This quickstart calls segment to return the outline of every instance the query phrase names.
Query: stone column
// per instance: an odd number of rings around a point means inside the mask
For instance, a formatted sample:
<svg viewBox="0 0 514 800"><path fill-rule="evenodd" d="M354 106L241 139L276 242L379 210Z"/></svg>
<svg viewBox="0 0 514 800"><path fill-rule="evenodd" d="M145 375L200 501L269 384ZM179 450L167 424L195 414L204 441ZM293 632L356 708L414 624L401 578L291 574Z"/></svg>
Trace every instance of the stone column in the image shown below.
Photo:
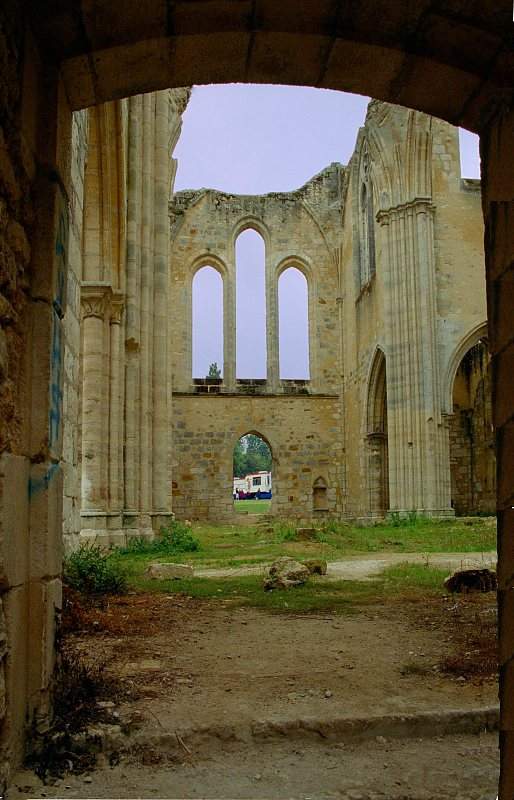
<svg viewBox="0 0 514 800"><path fill-rule="evenodd" d="M124 479L125 494L124 505L125 510L135 515L139 506L139 481L140 439L139 435L140 325L140 272L141 252L140 248L141 228L141 189L142 127L142 96L129 98L128 133L127 194L127 249L126 268L127 276L126 285L125 362L125 442Z"/></svg>
<svg viewBox="0 0 514 800"><path fill-rule="evenodd" d="M387 309L389 337L387 363L387 384L389 432L390 509L402 512L417 511L431 515L450 515L450 472L447 457L447 430L443 423L436 345L435 273L433 243L433 207L429 198L418 198L412 201L378 213L378 220L385 228L387 244L387 266L384 277L388 301Z"/></svg>
<svg viewBox="0 0 514 800"><path fill-rule="evenodd" d="M152 510L154 530L166 522L166 517L171 514L171 478L170 455L171 419L171 395L169 391L169 279L169 227L168 204L171 162L169 148L169 96L167 91L156 93L155 124L155 162L154 207L153 333L153 435L152 455L153 473Z"/></svg>
<svg viewBox="0 0 514 800"><path fill-rule="evenodd" d="M114 296L110 304L109 323L110 346L109 351L109 378L110 382L109 413L109 460L108 464L109 484L109 512L119 518L113 525L118 531L122 526L123 495L122 490L123 466L123 413L122 390L123 371L121 327L123 308L123 301L121 296Z"/></svg>
<svg viewBox="0 0 514 800"><path fill-rule="evenodd" d="M266 285L265 289L266 303L266 329L267 351L267 374L268 390L274 392L278 392L280 379L279 356L278 284L272 265L271 255L268 251L268 246L266 243L266 262L265 277Z"/></svg>
<svg viewBox="0 0 514 800"><path fill-rule="evenodd" d="M226 390L234 393L236 385L236 298L235 273L235 266L228 274L224 276L223 287L223 312L224 326L223 330L224 340L224 354L223 383Z"/></svg>
<svg viewBox="0 0 514 800"><path fill-rule="evenodd" d="M83 537L100 537L107 534L108 487L106 479L109 450L106 423L109 419L108 394L106 385L105 364L106 345L105 340L107 313L111 290L109 285L98 283L83 283L81 299L82 309L82 370L83 374L82 391L82 502L81 512Z"/></svg>
<svg viewBox="0 0 514 800"><path fill-rule="evenodd" d="M514 796L514 477L514 390L513 385L514 361L514 107L502 111L481 137L482 179L482 198L485 221L485 242L489 329L489 344L492 357L492 378L493 420L497 437L497 499L498 521L498 585L500 652L500 701L501 707L500 730L501 757L500 800L512 800Z"/></svg>

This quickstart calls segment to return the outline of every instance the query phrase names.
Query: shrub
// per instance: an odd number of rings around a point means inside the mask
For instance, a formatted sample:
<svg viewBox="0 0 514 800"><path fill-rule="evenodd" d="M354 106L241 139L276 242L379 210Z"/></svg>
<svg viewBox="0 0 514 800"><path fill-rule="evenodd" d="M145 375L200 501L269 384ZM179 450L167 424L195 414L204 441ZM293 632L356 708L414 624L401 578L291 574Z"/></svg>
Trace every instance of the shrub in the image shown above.
<svg viewBox="0 0 514 800"><path fill-rule="evenodd" d="M193 552L199 549L199 540L195 538L190 528L181 522L173 521L166 527L162 527L160 533L154 540L150 540L139 537L130 539L126 547L120 549L120 553L167 555L171 555L184 552Z"/></svg>
<svg viewBox="0 0 514 800"><path fill-rule="evenodd" d="M174 521L167 527L161 528L160 536L157 540L160 538L165 545L168 552L193 552L199 550L199 541L194 536L190 528L181 522Z"/></svg>
<svg viewBox="0 0 514 800"><path fill-rule="evenodd" d="M66 584L77 591L90 594L122 594L127 588L126 578L123 568L113 553L108 553L98 546L90 543L81 546L65 558L63 566L63 577Z"/></svg>
<svg viewBox="0 0 514 800"><path fill-rule="evenodd" d="M289 541L295 541L297 536L296 526L293 522L286 520L279 520L274 524L273 528L276 538L278 542Z"/></svg>

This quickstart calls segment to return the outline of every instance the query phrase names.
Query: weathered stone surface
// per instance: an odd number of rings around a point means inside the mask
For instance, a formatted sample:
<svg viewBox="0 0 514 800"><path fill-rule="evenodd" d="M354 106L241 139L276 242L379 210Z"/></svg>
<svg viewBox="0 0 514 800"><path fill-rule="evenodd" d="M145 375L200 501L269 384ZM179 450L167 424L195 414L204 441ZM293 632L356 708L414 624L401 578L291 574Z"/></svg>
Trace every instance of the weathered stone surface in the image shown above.
<svg viewBox="0 0 514 800"><path fill-rule="evenodd" d="M483 567L483 569L470 569L458 570L444 580L444 584L447 590L453 593L486 592L495 591L497 587L497 581L496 572Z"/></svg>
<svg viewBox="0 0 514 800"><path fill-rule="evenodd" d="M264 589L267 591L277 589L288 589L297 586L303 585L307 580L310 573L307 566L289 557L282 557L273 562L269 569L268 576L264 582Z"/></svg>
<svg viewBox="0 0 514 800"><path fill-rule="evenodd" d="M322 559L311 559L303 562L309 571L310 574L326 575L328 566L326 560Z"/></svg>
<svg viewBox="0 0 514 800"><path fill-rule="evenodd" d="M193 577L194 573L193 567L189 565L174 563L157 562L149 565L145 571L145 575L150 578L158 580L179 579L187 577Z"/></svg>

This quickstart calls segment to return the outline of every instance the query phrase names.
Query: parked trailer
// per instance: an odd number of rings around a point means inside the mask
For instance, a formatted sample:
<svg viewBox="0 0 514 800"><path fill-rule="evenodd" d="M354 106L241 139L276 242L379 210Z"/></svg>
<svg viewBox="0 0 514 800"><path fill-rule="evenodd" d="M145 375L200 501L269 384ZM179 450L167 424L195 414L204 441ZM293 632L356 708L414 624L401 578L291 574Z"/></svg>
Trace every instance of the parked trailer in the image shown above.
<svg viewBox="0 0 514 800"><path fill-rule="evenodd" d="M233 493L234 499L271 499L272 493L272 481L271 472L264 471L260 471L255 473L251 473L242 478L234 478L233 487Z"/></svg>

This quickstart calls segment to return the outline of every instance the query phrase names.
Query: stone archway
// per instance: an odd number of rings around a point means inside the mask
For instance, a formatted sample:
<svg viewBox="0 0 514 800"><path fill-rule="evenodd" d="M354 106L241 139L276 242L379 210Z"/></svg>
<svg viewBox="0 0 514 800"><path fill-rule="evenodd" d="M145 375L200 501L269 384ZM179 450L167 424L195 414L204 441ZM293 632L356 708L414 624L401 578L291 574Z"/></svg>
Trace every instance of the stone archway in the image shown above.
<svg viewBox="0 0 514 800"><path fill-rule="evenodd" d="M4 601L12 639L10 671L23 676L7 700L17 719L6 759L19 757L23 741L23 720L45 708L52 669L54 606L58 606L61 522L60 435L62 362L60 310L54 302L67 251L71 202L69 161L71 110L162 87L231 80L296 83L354 91L410 106L481 133L481 146L494 414L498 445L499 579L502 718L500 798L508 800L514 796L514 645L512 635L512 595L514 556L510 543L514 529L514 400L511 388L514 357L514 323L512 319L514 272L514 63L511 34L512 6L508 0L442 9L415 2L406 7L366 0L358 4L267 3L177 2L170 9L160 0L126 7L121 19L114 3L98 2L93 13L76 0L66 5L41 3L11 5L0 12L8 37L2 46L8 68L3 73L8 90L2 94L2 120L6 121L2 145L2 242L5 246L5 267L11 274L4 313L8 328L2 357L8 370L7 412L3 417L4 474L2 521L17 520L17 549L28 554L22 567L13 564L8 545L4 552L4 587L17 589ZM23 377L15 369L20 360L25 364Z"/></svg>
<svg viewBox="0 0 514 800"><path fill-rule="evenodd" d="M367 470L366 478L368 493L369 510L372 516L383 516L389 508L389 466L388 433L387 395L386 378L386 357L381 349L377 349L374 357L368 385L367 416L366 420Z"/></svg>
<svg viewBox="0 0 514 800"><path fill-rule="evenodd" d="M496 492L494 437L492 421L490 361L487 338L480 339L468 349L461 359L454 376L452 397L453 405L449 428L450 440L450 457L452 492L452 504L457 515L495 513L495 490Z"/></svg>

